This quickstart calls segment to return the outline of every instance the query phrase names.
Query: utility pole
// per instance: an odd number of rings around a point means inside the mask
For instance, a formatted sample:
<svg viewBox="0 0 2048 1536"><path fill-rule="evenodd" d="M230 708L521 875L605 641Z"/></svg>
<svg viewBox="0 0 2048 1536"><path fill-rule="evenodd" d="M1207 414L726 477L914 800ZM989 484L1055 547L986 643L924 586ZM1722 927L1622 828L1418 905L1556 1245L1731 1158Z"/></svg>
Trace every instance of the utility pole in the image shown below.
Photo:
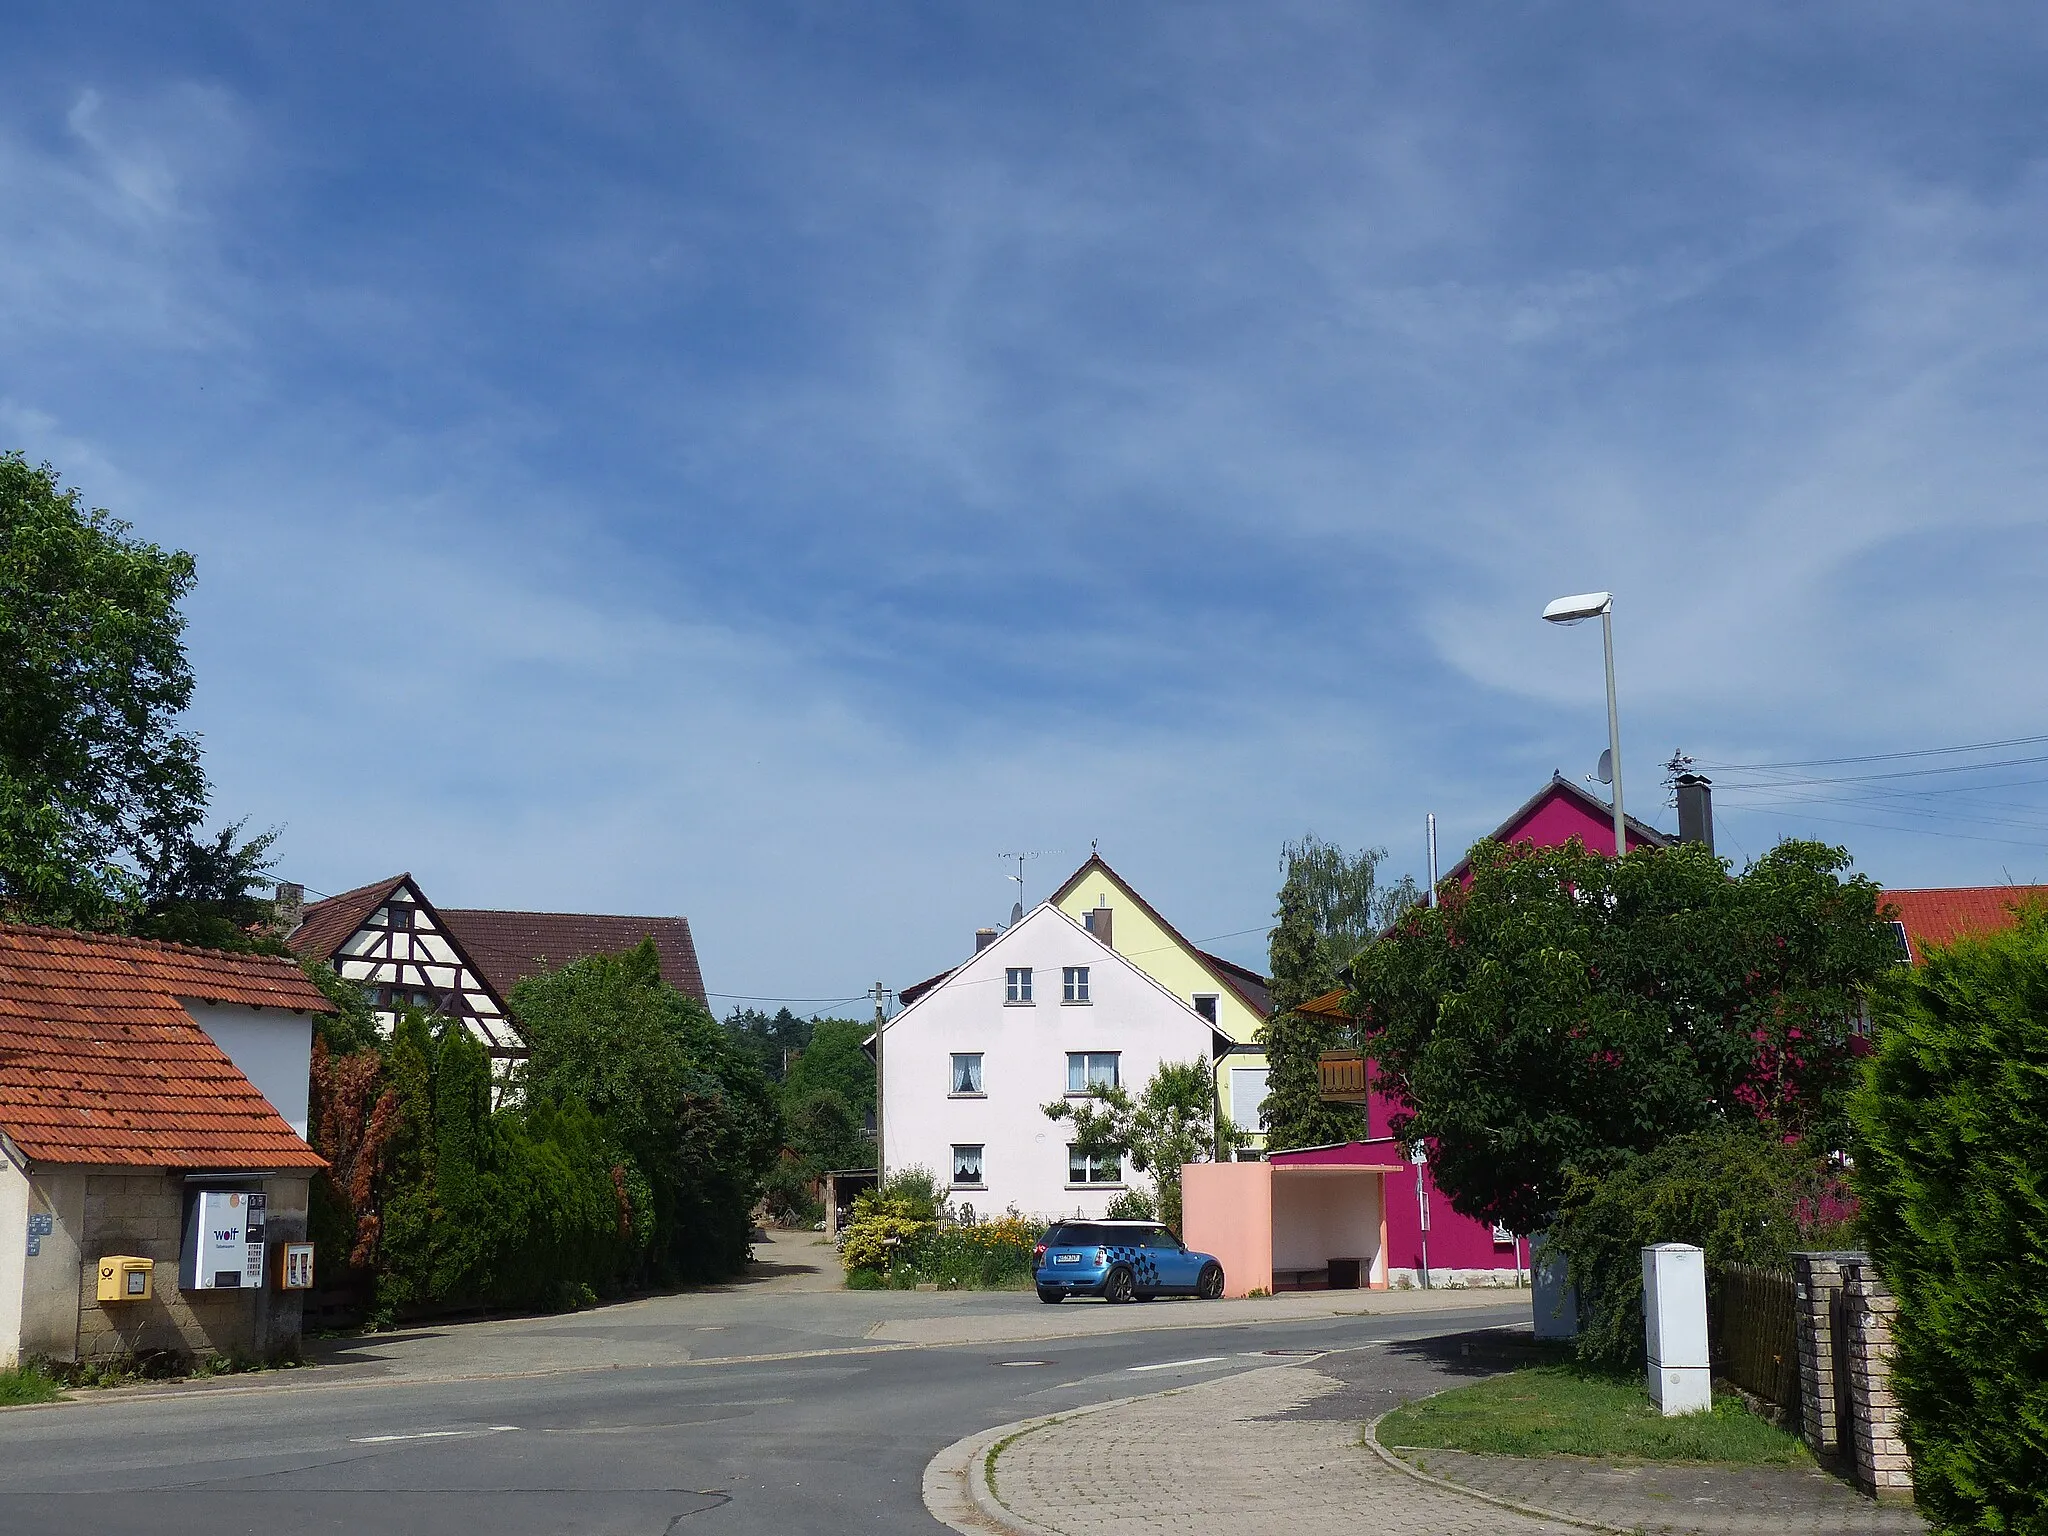
<svg viewBox="0 0 2048 1536"><path fill-rule="evenodd" d="M876 1089L876 1143L875 1152L877 1189L886 1177L884 1158L885 1103L884 1098L885 1075L883 1070L886 1021L884 1003L887 993L883 984L879 979L870 991L874 1001Z"/></svg>
<svg viewBox="0 0 2048 1536"><path fill-rule="evenodd" d="M1427 860L1429 888L1426 903L1432 908L1438 906L1438 879L1437 830L1435 813L1427 813Z"/></svg>

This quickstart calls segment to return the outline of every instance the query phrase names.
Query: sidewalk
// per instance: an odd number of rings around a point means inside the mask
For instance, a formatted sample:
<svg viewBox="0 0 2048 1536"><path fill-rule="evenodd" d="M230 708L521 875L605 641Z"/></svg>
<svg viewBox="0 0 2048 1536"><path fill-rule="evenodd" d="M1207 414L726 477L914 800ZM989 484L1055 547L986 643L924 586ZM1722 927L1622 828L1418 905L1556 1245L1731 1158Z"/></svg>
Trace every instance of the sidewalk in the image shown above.
<svg viewBox="0 0 2048 1536"><path fill-rule="evenodd" d="M1454 1536L1485 1532L1567 1536L1587 1529L1742 1536L1915 1536L1927 1528L1911 1509L1873 1503L1820 1472L1781 1468L1716 1468L1422 1453L1430 1475L1419 1476L1362 1441L1361 1427L1395 1404L1456 1384L1458 1375L1484 1374L1429 1346L1387 1346L1223 1377L1172 1391L1000 1428L949 1447L927 1473L927 1504L940 1519L960 1531L1010 1530L1028 1536L1129 1536L1198 1531L1223 1536L1301 1536L1304 1531L1371 1531L1377 1536Z"/></svg>

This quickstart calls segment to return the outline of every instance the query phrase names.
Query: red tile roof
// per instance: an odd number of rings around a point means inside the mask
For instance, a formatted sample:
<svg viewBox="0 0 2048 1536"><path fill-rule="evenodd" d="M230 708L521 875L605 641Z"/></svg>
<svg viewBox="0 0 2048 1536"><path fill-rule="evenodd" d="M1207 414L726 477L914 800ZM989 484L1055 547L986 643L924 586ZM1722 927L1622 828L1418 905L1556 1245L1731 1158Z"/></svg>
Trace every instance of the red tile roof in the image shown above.
<svg viewBox="0 0 2048 1536"><path fill-rule="evenodd" d="M318 1168L324 1165L179 1003L187 999L326 1013L334 1008L287 958L210 952L176 945L15 925L0 925L0 1131L35 1162L200 1169Z"/></svg>
<svg viewBox="0 0 2048 1536"><path fill-rule="evenodd" d="M662 979L702 1004L708 1002L688 920L679 916L632 916L437 908L440 918L476 967L502 998L523 978L598 953L620 953L636 947L643 939L652 938L659 956Z"/></svg>
<svg viewBox="0 0 2048 1536"><path fill-rule="evenodd" d="M336 952L398 888L411 882L410 874L406 873L327 898L306 907L288 941L299 954L322 961L330 961Z"/></svg>
<svg viewBox="0 0 2048 1536"><path fill-rule="evenodd" d="M2017 919L2017 907L2024 902L2048 900L2048 885L1885 890L1884 899L1905 931L1913 964L1924 961L1926 944L1946 944L1958 938L1984 936L2013 927Z"/></svg>

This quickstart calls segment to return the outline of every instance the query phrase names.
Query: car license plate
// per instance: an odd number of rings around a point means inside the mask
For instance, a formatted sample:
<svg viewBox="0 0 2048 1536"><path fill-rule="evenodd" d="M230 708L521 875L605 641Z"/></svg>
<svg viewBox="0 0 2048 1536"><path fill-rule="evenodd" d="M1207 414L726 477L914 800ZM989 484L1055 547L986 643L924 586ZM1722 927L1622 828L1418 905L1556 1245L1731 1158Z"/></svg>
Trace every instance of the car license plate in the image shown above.
<svg viewBox="0 0 2048 1536"><path fill-rule="evenodd" d="M1080 1256L1076 1254L1057 1254L1054 1258L1055 1265L1076 1264L1080 1263Z"/></svg>

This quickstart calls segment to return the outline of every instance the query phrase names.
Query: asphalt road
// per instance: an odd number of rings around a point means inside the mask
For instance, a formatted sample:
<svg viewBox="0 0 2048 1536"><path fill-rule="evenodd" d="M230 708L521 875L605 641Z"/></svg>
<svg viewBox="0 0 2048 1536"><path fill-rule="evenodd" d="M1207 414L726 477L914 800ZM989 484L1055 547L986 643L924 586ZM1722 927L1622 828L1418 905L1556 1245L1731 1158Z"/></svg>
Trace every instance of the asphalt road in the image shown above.
<svg viewBox="0 0 2048 1536"><path fill-rule="evenodd" d="M1265 1351L1338 1351L1527 1321L1528 1302L1520 1296L1501 1305L1441 1315L1368 1316L1112 1334L1017 1344L831 1351L800 1359L632 1367L474 1380L308 1382L249 1391L95 1400L0 1414L0 1533L81 1536L282 1536L345 1531L355 1536L408 1536L471 1531L518 1536L659 1536L665 1532L826 1533L853 1530L941 1532L920 1501L924 1464L953 1439L996 1424L1275 1362ZM1353 1358L1350 1374L1370 1384L1371 1355ZM1027 1292L1015 1306L1037 1311Z"/></svg>

